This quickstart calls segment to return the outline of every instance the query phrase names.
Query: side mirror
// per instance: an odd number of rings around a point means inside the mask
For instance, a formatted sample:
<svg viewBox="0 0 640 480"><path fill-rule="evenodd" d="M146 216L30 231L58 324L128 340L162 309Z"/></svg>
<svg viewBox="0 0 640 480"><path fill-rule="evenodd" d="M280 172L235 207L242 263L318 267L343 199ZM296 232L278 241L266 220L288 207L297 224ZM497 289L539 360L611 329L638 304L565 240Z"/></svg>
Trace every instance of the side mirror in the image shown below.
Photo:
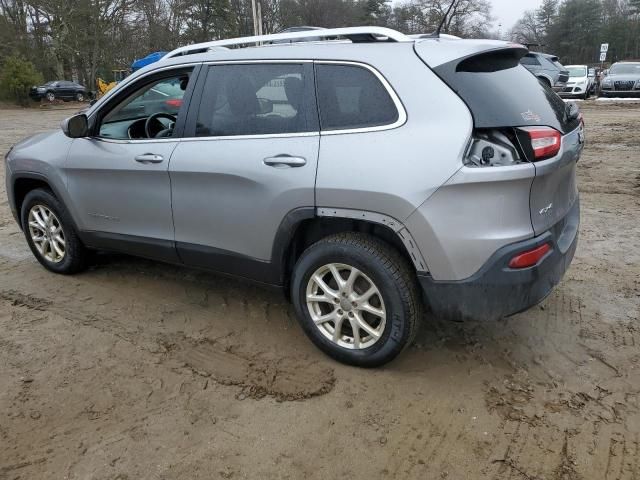
<svg viewBox="0 0 640 480"><path fill-rule="evenodd" d="M268 114L273 112L274 105L272 101L268 99L260 98L258 98L259 106L259 114Z"/></svg>
<svg viewBox="0 0 640 480"><path fill-rule="evenodd" d="M71 138L78 138L87 137L89 129L88 126L88 120L86 114L78 114L64 120L61 125L61 128L65 135Z"/></svg>

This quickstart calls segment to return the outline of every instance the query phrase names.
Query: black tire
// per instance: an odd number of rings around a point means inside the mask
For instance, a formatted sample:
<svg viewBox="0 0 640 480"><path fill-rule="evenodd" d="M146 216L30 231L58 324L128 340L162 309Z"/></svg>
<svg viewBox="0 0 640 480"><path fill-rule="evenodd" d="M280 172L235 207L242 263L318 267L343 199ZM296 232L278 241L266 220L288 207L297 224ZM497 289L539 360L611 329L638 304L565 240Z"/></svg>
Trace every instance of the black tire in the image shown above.
<svg viewBox="0 0 640 480"><path fill-rule="evenodd" d="M341 233L322 239L305 250L294 267L291 284L291 296L299 322L307 335L317 347L333 358L343 363L361 367L376 367L389 362L411 344L417 331L417 323L422 311L422 307L415 273L409 264L394 248L372 236L360 233ZM386 311L386 323L378 340L370 346L362 349L352 349L341 346L327 338L313 322L306 300L307 285L313 274L320 268L331 263L339 263L354 267L371 279L380 292Z"/></svg>
<svg viewBox="0 0 640 480"><path fill-rule="evenodd" d="M84 102L85 97L83 93L81 92L77 92L75 96L75 100L78 102Z"/></svg>
<svg viewBox="0 0 640 480"><path fill-rule="evenodd" d="M55 94L52 92L46 92L44 99L49 102L51 102L55 101Z"/></svg>
<svg viewBox="0 0 640 480"><path fill-rule="evenodd" d="M21 221L27 242L36 259L47 269L57 274L71 274L79 272L85 269L88 263L88 253L78 236L70 216L63 204L49 191L44 189L36 189L29 192L22 203L21 214ZM48 260L37 249L30 233L28 216L31 209L37 205L41 205L47 208L56 216L60 223L64 237L65 250L64 257L57 263Z"/></svg>

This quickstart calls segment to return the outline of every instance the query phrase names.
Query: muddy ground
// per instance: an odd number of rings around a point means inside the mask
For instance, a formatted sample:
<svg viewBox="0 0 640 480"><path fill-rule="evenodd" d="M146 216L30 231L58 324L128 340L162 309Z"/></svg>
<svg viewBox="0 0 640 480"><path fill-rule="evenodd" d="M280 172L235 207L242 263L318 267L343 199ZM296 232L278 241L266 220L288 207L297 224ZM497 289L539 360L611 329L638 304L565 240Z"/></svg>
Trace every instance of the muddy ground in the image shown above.
<svg viewBox="0 0 640 480"><path fill-rule="evenodd" d="M582 105L588 129L588 145L578 166L583 213L577 256L561 285L543 304L515 317L500 322L455 324L427 316L414 346L387 368L366 371L339 365L318 352L298 329L292 310L280 294L210 274L122 256L101 256L93 269L72 278L48 273L34 260L8 209L2 178L0 197L0 479L312 479L355 478L611 480L640 480L640 104L599 104L585 101ZM14 142L32 132L56 127L72 111L40 110L0 110L0 155Z"/></svg>

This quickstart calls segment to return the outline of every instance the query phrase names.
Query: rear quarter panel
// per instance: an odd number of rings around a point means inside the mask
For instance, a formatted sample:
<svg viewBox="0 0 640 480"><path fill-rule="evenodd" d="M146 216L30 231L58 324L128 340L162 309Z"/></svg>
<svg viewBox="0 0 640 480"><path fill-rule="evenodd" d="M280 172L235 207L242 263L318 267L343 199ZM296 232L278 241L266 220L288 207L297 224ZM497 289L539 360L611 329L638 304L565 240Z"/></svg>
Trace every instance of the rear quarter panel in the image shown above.
<svg viewBox="0 0 640 480"><path fill-rule="evenodd" d="M472 129L472 117L464 103L416 55L411 44L403 45L376 45L374 50L363 46L358 57L351 60L371 65L385 77L400 99L408 116L405 124L393 129L375 132L322 135L316 185L316 202L318 207L346 208L380 213L403 221L457 171L462 167L462 157L469 141Z"/></svg>

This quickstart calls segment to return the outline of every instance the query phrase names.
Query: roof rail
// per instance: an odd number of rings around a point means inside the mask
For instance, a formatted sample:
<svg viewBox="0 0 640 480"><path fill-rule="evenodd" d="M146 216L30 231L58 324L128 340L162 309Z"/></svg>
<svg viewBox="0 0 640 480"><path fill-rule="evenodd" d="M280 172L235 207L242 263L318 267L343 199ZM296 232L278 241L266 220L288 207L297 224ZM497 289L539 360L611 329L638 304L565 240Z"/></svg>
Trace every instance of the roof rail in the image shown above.
<svg viewBox="0 0 640 480"><path fill-rule="evenodd" d="M198 43L178 48L166 54L162 59L167 59L179 56L205 52L215 47L221 47L238 46L283 40L302 40L308 38L318 39L319 38L326 38L341 37L349 39L354 43L380 41L403 42L412 42L413 40L401 33L392 29L381 27L351 27L347 28L342 28L314 30L235 38Z"/></svg>

